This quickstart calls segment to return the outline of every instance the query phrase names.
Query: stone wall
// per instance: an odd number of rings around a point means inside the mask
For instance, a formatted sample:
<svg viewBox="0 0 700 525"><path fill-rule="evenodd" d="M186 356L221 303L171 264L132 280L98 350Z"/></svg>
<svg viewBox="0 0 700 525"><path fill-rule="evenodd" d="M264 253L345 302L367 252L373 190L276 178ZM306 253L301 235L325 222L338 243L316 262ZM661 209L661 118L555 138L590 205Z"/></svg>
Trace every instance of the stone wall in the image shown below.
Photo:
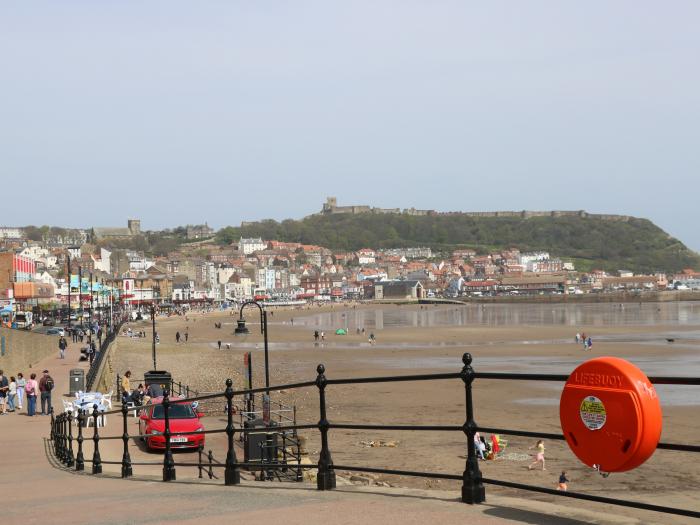
<svg viewBox="0 0 700 525"><path fill-rule="evenodd" d="M15 375L21 370L27 378L32 367L37 373L37 363L54 353L58 357L58 336L50 336L18 330L0 328L0 367L7 376Z"/></svg>

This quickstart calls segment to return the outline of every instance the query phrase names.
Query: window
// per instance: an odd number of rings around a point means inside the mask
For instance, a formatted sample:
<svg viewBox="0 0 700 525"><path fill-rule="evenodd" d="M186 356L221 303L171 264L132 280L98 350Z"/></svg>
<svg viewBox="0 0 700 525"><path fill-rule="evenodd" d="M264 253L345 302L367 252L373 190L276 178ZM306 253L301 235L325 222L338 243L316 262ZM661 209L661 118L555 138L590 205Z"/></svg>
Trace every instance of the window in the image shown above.
<svg viewBox="0 0 700 525"><path fill-rule="evenodd" d="M189 419L196 418L196 415L190 403L174 403L169 406L168 414L170 419ZM163 405L160 404L153 407L152 418L153 420L164 419L165 412Z"/></svg>

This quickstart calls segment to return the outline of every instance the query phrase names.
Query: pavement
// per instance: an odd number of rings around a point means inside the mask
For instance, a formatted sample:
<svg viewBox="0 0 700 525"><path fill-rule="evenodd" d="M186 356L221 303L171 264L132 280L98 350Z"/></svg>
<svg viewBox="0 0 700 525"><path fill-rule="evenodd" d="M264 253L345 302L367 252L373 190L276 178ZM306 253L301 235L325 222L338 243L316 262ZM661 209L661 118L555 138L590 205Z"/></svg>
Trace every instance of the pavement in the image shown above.
<svg viewBox="0 0 700 525"><path fill-rule="evenodd" d="M178 469L178 481L166 483L161 481L158 467L143 469L134 465L135 478L124 480L119 477L117 465L105 465L105 474L98 476L90 474L90 464L86 463L86 472L79 473L65 467L53 457L48 416L26 417L26 406L23 412L0 417L0 486L3 494L0 509L3 523L111 524L152 523L188 524L193 523L228 523L248 518L258 523L283 522L287 525L380 523L385 524L507 524L511 523L579 525L591 523L614 523L625 524L652 523L665 516L650 516L650 521L639 520L619 512L614 515L601 506L593 510L572 508L536 500L492 494L485 504L473 506L461 503L457 492L376 487L343 486L333 491L318 492L313 484L244 481L240 486L224 486L221 480L198 480L196 469ZM38 366L49 369L56 383L53 402L55 409L59 411L61 395L67 393L69 369L87 367L87 363L78 363L79 345L70 344L65 361L52 356ZM121 441L101 441L102 460L121 460ZM115 434L120 418L111 416L111 434ZM87 441L85 458L91 458L90 441ZM134 446L132 455L141 453Z"/></svg>

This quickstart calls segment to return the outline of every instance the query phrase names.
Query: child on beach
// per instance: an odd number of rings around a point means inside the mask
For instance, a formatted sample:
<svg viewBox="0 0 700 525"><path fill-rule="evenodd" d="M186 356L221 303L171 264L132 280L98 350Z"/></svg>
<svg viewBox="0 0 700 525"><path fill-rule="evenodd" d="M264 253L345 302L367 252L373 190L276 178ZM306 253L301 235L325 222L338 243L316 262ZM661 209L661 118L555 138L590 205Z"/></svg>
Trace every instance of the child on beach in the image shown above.
<svg viewBox="0 0 700 525"><path fill-rule="evenodd" d="M558 485L557 490L562 491L567 491L568 489L567 483L569 482L569 481L566 476L566 471L562 471L559 477Z"/></svg>
<svg viewBox="0 0 700 525"><path fill-rule="evenodd" d="M536 448L536 457L535 461L530 464L527 469L531 470L536 465L541 462L543 471L546 470L545 465L545 448L542 440L538 440L536 444L529 448L531 449Z"/></svg>

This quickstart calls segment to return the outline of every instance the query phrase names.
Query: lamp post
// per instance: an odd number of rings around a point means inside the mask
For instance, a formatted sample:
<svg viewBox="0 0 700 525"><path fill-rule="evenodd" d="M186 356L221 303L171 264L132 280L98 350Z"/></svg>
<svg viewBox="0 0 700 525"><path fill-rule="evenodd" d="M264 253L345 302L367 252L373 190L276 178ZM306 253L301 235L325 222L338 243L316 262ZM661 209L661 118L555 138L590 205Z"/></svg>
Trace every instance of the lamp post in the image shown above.
<svg viewBox="0 0 700 525"><path fill-rule="evenodd" d="M155 305L156 297L156 289L155 285L152 289L151 314L152 320L152 348L153 370L155 371L157 370L156 355L156 324L155 320L156 310L156 303ZM158 286L157 290L159 296L160 289Z"/></svg>
<svg viewBox="0 0 700 525"><path fill-rule="evenodd" d="M269 366L268 343L267 312L261 304L254 300L250 300L243 303L240 308L239 320L237 322L237 326L233 333L236 335L245 335L250 333L249 329L245 326L245 321L243 317L243 309L248 305L253 305L259 307L261 318L261 332L264 337L265 384L266 394L269 395L269 388L270 384L269 379Z"/></svg>
<svg viewBox="0 0 700 525"><path fill-rule="evenodd" d="M79 272L79 301L80 323L81 328L83 324L83 314L82 289L82 267L80 264L78 268Z"/></svg>
<svg viewBox="0 0 700 525"><path fill-rule="evenodd" d="M67 267L68 297L68 327L70 333L71 323L71 278L72 274L71 269L71 264L70 253L67 253Z"/></svg>

